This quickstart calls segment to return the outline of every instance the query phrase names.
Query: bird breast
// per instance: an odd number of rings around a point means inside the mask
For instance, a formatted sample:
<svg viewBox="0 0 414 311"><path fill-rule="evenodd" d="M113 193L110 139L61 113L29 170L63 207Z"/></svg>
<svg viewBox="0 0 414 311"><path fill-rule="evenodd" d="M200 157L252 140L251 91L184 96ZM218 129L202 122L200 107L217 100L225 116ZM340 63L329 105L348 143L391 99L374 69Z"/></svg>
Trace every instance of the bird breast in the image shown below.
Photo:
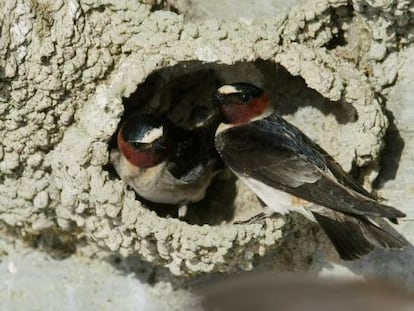
<svg viewBox="0 0 414 311"><path fill-rule="evenodd" d="M176 179L167 169L167 164L165 161L149 168L139 168L134 166L118 151L111 152L111 160L120 178L136 191L138 195L149 201L166 204L179 204L185 202L195 202L201 200L204 196L207 188L214 174L208 174L201 176L200 180L189 184Z"/></svg>

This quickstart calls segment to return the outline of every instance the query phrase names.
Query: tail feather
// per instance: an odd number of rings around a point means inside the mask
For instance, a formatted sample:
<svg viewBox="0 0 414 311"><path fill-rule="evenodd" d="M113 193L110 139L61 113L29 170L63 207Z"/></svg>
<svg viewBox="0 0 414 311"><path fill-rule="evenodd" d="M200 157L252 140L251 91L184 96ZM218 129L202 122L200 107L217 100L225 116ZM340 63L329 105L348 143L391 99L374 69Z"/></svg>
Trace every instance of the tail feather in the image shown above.
<svg viewBox="0 0 414 311"><path fill-rule="evenodd" d="M406 243L406 242L394 236L369 220L366 216L353 216L331 211L328 216L312 211L315 218L321 226L334 246L341 258L345 260L353 260L369 253L377 246L385 248L402 248Z"/></svg>
<svg viewBox="0 0 414 311"><path fill-rule="evenodd" d="M364 229L368 231L369 233L381 247L386 248L400 249L407 245L406 241L391 234L379 226L375 224L370 220L365 217L361 219L361 224L363 225Z"/></svg>

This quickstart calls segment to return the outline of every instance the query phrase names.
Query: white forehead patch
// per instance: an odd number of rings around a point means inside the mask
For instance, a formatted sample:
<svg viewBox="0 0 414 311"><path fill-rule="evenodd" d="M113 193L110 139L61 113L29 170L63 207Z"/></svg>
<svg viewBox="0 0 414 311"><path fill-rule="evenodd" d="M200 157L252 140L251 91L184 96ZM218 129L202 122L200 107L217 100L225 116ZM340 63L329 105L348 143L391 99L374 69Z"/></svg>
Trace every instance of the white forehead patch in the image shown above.
<svg viewBox="0 0 414 311"><path fill-rule="evenodd" d="M236 89L234 86L230 85L223 85L218 89L218 93L225 95L237 93L241 93L241 90Z"/></svg>
<svg viewBox="0 0 414 311"><path fill-rule="evenodd" d="M151 143L158 139L162 137L164 133L163 132L163 126L160 126L160 127L152 129L151 131L148 131L140 141L142 143Z"/></svg>

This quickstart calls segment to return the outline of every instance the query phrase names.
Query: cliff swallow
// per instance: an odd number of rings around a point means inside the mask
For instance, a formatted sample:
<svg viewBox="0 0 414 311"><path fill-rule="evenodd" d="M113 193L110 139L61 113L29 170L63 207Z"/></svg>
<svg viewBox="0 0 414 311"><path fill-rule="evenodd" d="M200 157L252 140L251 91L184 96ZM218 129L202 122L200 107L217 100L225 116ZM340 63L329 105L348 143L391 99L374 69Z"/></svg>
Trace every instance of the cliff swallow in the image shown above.
<svg viewBox="0 0 414 311"><path fill-rule="evenodd" d="M157 203L170 204L185 206L189 203L202 200L210 183L217 172L216 165L217 156L213 144L213 134L209 135L208 129L198 129L190 131L178 128L167 122L150 114L135 114L126 120L119 129L117 137L118 148L111 151L111 162L121 179L134 189L139 196L145 199Z"/></svg>
<svg viewBox="0 0 414 311"><path fill-rule="evenodd" d="M397 218L404 217L404 213L392 207L380 203L345 172L339 164L324 150L294 126L275 114L266 94L256 86L245 83L235 83L222 86L218 89L215 98L222 115L222 122L216 131L215 140L216 148L224 161L235 174L245 182L272 211L284 214L290 211L297 211L320 224L342 258L346 260L352 260L368 253L376 246L387 248L401 248L406 244L403 240L392 235L374 221L375 217L385 218L395 223Z"/></svg>

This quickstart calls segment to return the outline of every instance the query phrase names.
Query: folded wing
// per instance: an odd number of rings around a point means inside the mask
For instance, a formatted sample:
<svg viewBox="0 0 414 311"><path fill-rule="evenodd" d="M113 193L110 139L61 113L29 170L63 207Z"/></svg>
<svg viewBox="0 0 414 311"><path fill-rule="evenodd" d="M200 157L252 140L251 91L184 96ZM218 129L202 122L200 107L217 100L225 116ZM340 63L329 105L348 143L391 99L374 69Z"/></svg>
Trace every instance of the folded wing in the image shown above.
<svg viewBox="0 0 414 311"><path fill-rule="evenodd" d="M355 182L342 169L324 150L315 144L295 127L277 116L273 115L268 118L249 123L245 125L234 127L220 133L216 137L216 147L225 162L232 168L241 174L258 180L270 186L284 191L306 200L332 209L347 214L385 217L391 219L405 216L405 214L394 208L375 201L370 194Z"/></svg>

